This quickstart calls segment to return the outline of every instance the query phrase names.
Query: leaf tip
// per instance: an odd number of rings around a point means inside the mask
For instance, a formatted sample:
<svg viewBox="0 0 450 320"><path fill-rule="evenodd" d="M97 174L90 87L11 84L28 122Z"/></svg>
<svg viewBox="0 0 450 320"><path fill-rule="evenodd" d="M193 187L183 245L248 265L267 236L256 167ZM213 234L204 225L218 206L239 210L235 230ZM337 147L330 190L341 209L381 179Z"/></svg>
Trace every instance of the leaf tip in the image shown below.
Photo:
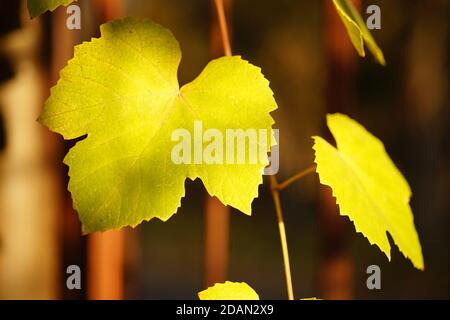
<svg viewBox="0 0 450 320"><path fill-rule="evenodd" d="M384 55L382 52L379 52L378 57L377 55L376 59L379 63L381 65L384 67L388 66L387 65Z"/></svg>

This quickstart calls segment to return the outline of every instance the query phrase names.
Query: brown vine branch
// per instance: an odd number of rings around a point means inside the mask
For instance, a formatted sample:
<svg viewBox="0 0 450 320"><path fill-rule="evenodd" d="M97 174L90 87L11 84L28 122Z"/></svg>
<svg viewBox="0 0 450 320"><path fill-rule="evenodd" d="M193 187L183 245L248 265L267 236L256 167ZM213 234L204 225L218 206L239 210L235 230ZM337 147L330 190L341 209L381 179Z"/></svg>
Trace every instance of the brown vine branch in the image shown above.
<svg viewBox="0 0 450 320"><path fill-rule="evenodd" d="M204 281L207 288L218 282L225 282L227 278L229 254L229 217L230 211L228 207L224 205L215 197L208 196L206 200L205 211L205 272ZM224 0L211 2L211 10L217 13L217 18L212 22L211 45L211 53L214 57L219 51L221 55L231 55L231 47L228 35L228 27L225 17L230 7L230 0L224 2Z"/></svg>
<svg viewBox="0 0 450 320"><path fill-rule="evenodd" d="M283 258L285 273L286 283L288 294L288 300L294 300L293 286L290 265L290 261L289 257L287 240L284 221L281 205L279 193L279 186L277 181L275 175L270 175L270 183L271 191L275 206L281 243Z"/></svg>
<svg viewBox="0 0 450 320"><path fill-rule="evenodd" d="M294 296L288 248L285 226L282 211L279 192L294 182L311 173L315 170L315 166L313 166L288 179L281 184L278 184L275 174L270 176L270 183L271 191L275 206L278 223L283 258L288 298L290 300L294 300ZM225 12L223 0L214 0L217 12L222 41L224 52L226 56L231 56L232 54L227 22Z"/></svg>
<svg viewBox="0 0 450 320"><path fill-rule="evenodd" d="M310 174L315 172L316 168L316 165L314 165L298 173L287 179L281 183L277 185L277 189L280 191L285 189L292 184L300 180L306 176Z"/></svg>
<svg viewBox="0 0 450 320"><path fill-rule="evenodd" d="M214 0L216 7L219 20L220 29L223 46L225 55L228 56L232 56L231 45L228 30L227 20L226 19L224 5L223 0Z"/></svg>

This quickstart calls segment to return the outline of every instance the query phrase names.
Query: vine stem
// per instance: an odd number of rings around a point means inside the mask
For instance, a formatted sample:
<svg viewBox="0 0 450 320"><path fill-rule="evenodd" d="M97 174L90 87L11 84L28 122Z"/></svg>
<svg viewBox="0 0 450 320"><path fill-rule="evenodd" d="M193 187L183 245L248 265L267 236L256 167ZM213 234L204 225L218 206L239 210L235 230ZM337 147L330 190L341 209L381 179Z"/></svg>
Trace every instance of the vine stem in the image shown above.
<svg viewBox="0 0 450 320"><path fill-rule="evenodd" d="M214 0L216 6L219 22L222 41L225 55L227 56L231 56L232 55L231 46L226 18L223 0Z"/></svg>
<svg viewBox="0 0 450 320"><path fill-rule="evenodd" d="M284 265L286 282L289 300L294 300L294 296L290 263L285 225L282 210L279 192L283 190L293 183L314 172L315 172L316 166L314 165L310 167L287 179L283 183L278 183L275 175L270 175L270 186L272 197L274 201L278 223Z"/></svg>
<svg viewBox="0 0 450 320"><path fill-rule="evenodd" d="M275 206L277 218L282 250L285 274L288 297L289 300L294 300L294 296L288 248L285 226L281 205L279 192L291 184L307 175L315 170L315 166L313 166L288 179L281 184L278 184L275 174L270 176L270 183L271 191ZM224 52L226 56L231 56L232 54L230 41L223 0L214 0L217 12Z"/></svg>
<svg viewBox="0 0 450 320"><path fill-rule="evenodd" d="M282 182L277 185L277 189L280 191L283 190L292 184L306 176L310 174L315 172L316 168L316 165L314 165L296 174Z"/></svg>
<svg viewBox="0 0 450 320"><path fill-rule="evenodd" d="M289 300L294 300L294 296L293 289L291 272L290 263L286 233L285 226L281 205L279 193L279 186L275 175L270 175L270 183L271 191L275 206L281 243L285 273L286 282Z"/></svg>

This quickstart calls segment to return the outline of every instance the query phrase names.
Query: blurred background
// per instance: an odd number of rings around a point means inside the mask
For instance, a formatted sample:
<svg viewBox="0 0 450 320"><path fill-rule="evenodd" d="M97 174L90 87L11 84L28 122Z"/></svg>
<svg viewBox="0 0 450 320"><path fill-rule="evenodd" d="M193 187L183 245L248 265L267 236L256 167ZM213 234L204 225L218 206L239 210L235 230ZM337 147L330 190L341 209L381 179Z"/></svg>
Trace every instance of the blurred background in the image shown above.
<svg viewBox="0 0 450 320"><path fill-rule="evenodd" d="M271 83L279 108L273 115L280 130L280 181L313 164L312 134L331 138L325 127L325 113L340 111L356 119L385 143L388 152L409 182L413 191L412 206L425 260L425 272L416 271L393 244L391 262L355 230L348 218L339 216L328 188L320 185L317 176L312 175L292 186L281 196L286 223L296 298L315 296L328 299L449 299L449 192L450 188L449 41L450 2L443 0L354 0L363 11L372 3L381 7L382 29L372 32L385 54L388 66L380 67L369 54L365 60L358 57L330 0L313 1L227 0L225 6L230 30L232 51L259 66ZM81 30L66 29L67 12L63 7L32 20L28 16L25 1L1 1L0 9L0 299L197 299L197 293L212 283L226 280L247 282L265 299L287 299L276 216L267 181L260 188L260 197L254 201L252 218L223 206L207 196L201 182L186 182L187 192L178 213L165 223L154 220L133 228L82 237L79 221L66 188L68 179L62 159L72 145L36 122L50 89L57 82L59 72L72 56L74 45L99 36L99 25L110 19L127 16L149 18L172 30L181 45L183 56L179 72L180 84L191 81L212 58L224 54L213 0L83 0L76 3L81 9ZM82 274L82 290L68 290L66 286L66 267L79 264ZM381 267L381 290L368 290L366 268L373 263Z"/></svg>

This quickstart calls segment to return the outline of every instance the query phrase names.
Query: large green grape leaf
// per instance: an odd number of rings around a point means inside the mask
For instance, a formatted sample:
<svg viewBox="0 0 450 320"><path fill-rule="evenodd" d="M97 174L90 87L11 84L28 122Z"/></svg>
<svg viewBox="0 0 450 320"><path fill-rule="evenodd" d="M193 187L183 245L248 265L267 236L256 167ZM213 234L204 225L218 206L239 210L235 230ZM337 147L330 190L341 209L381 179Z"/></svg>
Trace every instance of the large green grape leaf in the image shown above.
<svg viewBox="0 0 450 320"><path fill-rule="evenodd" d="M250 287L247 283L243 282L233 282L227 281L224 283L218 283L213 286L208 288L205 290L198 293L200 300L260 300L258 295L253 288Z"/></svg>
<svg viewBox="0 0 450 320"><path fill-rule="evenodd" d="M74 2L74 0L28 0L27 3L29 12L32 18L36 17L42 14L47 11L52 11L56 9L58 7L62 5L66 6L72 2Z"/></svg>
<svg viewBox="0 0 450 320"><path fill-rule="evenodd" d="M335 114L327 116L327 123L337 143L337 149L320 137L314 137L315 160L321 183L330 186L339 206L341 215L347 215L354 223L356 231L364 234L371 244L376 244L387 256L390 261L390 245L385 231L389 232L402 253L411 260L414 266L419 269L423 269L424 265L421 247L416 229L414 225L412 212L409 204L411 193L409 185L387 154L382 142L371 134L357 122L342 114Z"/></svg>
<svg viewBox="0 0 450 320"><path fill-rule="evenodd" d="M352 43L361 57L365 57L364 42L380 64L384 65L386 64L384 56L382 51L377 44L367 27L366 24L353 4L348 0L332 0L347 30Z"/></svg>
<svg viewBox="0 0 450 320"><path fill-rule="evenodd" d="M184 128L194 137L194 121L202 121L203 130L213 128L224 136L226 129L264 129L271 134L274 121L269 113L277 108L268 82L258 68L236 56L219 58L210 62L196 79L180 88L177 79L177 71L181 56L178 43L170 31L148 20L143 21L127 18L110 22L101 26L101 37L77 46L74 57L62 71L57 85L53 89L39 120L50 129L63 135L65 139L73 139L88 135L70 150L64 160L69 167L69 189L85 233L136 225L143 221L158 218L165 221L176 212L185 193L184 185L186 178L202 180L209 194L247 214L251 214L251 203L258 194L258 187L262 182L262 171L268 162L266 158L253 164L249 162L242 164L175 164L172 160L171 153L177 142L172 141L172 134L178 129ZM263 149L265 157L271 146L266 144ZM246 153L251 151L248 143Z"/></svg>

